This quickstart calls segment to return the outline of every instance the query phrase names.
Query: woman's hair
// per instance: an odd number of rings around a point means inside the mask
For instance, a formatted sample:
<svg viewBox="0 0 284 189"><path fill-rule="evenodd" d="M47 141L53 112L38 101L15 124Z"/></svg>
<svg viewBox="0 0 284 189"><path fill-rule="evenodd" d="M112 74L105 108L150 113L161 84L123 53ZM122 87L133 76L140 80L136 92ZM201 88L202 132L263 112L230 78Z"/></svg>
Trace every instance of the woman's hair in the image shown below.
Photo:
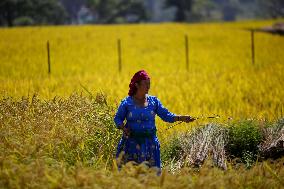
<svg viewBox="0 0 284 189"><path fill-rule="evenodd" d="M150 79L150 78L146 71L142 70L141 70L137 72L136 72L132 78L129 85L129 90L128 94L129 96L133 96L137 91L137 87L136 87L135 83L139 84L141 80L145 80Z"/></svg>
<svg viewBox="0 0 284 189"><path fill-rule="evenodd" d="M132 96L136 94L137 91L137 86L135 84L137 84L140 85L141 82L141 80L134 83L134 87L132 87L132 89L131 89L132 91L130 92L130 89L128 94L129 94L129 96ZM129 93L131 93L129 94ZM131 94L131 95L130 95Z"/></svg>

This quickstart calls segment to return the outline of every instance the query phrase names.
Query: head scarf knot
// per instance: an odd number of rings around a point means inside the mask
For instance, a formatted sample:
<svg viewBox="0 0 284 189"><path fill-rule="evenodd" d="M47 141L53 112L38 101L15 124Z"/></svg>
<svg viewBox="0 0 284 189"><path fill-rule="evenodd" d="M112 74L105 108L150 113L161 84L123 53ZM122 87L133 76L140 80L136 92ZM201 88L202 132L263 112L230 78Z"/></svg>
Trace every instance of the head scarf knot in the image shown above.
<svg viewBox="0 0 284 189"><path fill-rule="evenodd" d="M138 81L150 79L149 75L145 72L147 71L141 70L137 72L136 72L132 78L130 83L129 86L129 90L128 94L129 96L133 96L135 93L137 89L135 85L135 83L140 82Z"/></svg>

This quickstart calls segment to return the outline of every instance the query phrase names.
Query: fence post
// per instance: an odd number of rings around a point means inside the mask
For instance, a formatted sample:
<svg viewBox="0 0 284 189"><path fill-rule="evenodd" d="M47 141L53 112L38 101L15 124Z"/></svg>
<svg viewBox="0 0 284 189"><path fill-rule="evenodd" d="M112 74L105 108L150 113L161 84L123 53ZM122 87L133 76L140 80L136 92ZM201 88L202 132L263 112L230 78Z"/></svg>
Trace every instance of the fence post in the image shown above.
<svg viewBox="0 0 284 189"><path fill-rule="evenodd" d="M50 58L50 48L49 41L47 41L47 51L48 65L48 73L50 76L51 71Z"/></svg>
<svg viewBox="0 0 284 189"><path fill-rule="evenodd" d="M255 62L255 52L254 37L254 31L252 28L251 33L251 47L252 59L252 63L254 66Z"/></svg>
<svg viewBox="0 0 284 189"><path fill-rule="evenodd" d="M188 37L189 36L185 35L185 49L186 63L186 68L188 72L189 68L189 57L188 50L189 52L188 48L189 50L188 45Z"/></svg>
<svg viewBox="0 0 284 189"><path fill-rule="evenodd" d="M118 62L119 66L118 64L119 68L119 72L121 72L122 68L121 53L121 41L119 38L117 42L118 48Z"/></svg>

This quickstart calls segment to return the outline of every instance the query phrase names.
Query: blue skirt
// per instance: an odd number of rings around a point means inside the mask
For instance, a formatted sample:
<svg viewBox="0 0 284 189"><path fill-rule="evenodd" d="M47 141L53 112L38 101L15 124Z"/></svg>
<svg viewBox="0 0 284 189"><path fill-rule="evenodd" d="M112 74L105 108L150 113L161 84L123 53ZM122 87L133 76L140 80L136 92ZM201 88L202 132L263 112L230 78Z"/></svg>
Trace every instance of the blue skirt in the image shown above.
<svg viewBox="0 0 284 189"><path fill-rule="evenodd" d="M143 137L139 136L128 136L130 137L123 136L118 145L117 150L116 156L118 164L119 168L120 167L124 164L131 161L132 162L139 164L143 162L147 164L150 167L156 167L161 168L160 151L160 144L156 135L152 135L154 136Z"/></svg>

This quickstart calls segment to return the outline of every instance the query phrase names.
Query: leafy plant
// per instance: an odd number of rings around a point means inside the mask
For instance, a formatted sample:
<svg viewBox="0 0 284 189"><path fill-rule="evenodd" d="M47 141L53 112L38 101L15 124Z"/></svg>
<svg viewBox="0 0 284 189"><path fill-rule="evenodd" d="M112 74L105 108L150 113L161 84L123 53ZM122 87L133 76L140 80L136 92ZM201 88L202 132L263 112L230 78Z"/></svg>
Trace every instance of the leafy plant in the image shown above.
<svg viewBox="0 0 284 189"><path fill-rule="evenodd" d="M165 165L166 164L172 161L172 160L176 160L180 159L183 153L182 147L181 144L181 139L179 135L173 135L168 141L166 145L161 149L161 155L162 163L163 161Z"/></svg>
<svg viewBox="0 0 284 189"><path fill-rule="evenodd" d="M250 166L252 161L256 159L259 151L258 145L259 145L262 139L262 134L256 122L252 120L243 120L245 121L240 121L233 123L229 126L228 131L229 136L228 139L228 143L226 146L226 148L231 157L233 158L237 157L242 159L242 161L246 163L249 167Z"/></svg>

